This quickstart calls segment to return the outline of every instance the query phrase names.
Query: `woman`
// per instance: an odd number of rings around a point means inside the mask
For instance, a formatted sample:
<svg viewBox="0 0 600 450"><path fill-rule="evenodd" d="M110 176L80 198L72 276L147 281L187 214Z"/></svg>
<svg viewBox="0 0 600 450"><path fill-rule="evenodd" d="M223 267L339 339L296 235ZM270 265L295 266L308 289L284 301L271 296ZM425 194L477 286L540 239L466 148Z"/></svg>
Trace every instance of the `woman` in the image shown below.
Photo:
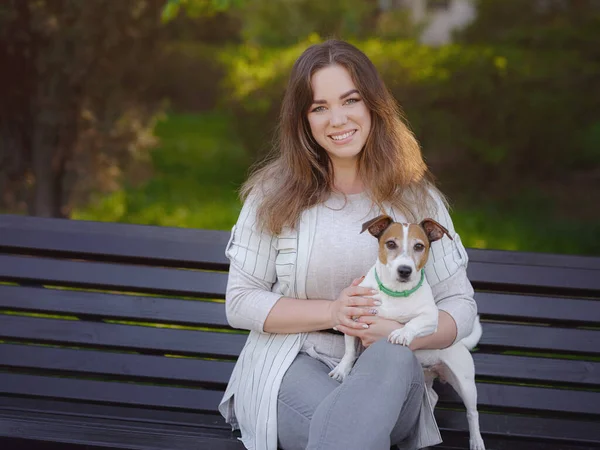
<svg viewBox="0 0 600 450"><path fill-rule="evenodd" d="M356 47L341 41L331 40L308 48L293 65L283 103L275 155L250 177L241 190L245 202L225 252L231 262L226 299L227 318L233 327L251 330L219 409L234 429L240 428L245 447L256 450L331 449L387 450L393 444L410 449L434 445L441 441L429 397L424 388L423 374L411 350L422 348L445 348L470 333L477 312L472 288L466 276L467 256L449 216L442 196L434 187L415 138L401 120L398 107L370 60ZM438 329L434 334L415 339L409 348L388 343L386 337L401 324L377 317L377 305L370 291L357 285L378 256L378 242L366 233L360 235L361 224L385 211L397 221L412 222L431 216L447 228L455 240L445 238L432 244L430 256L425 271L440 311ZM359 337L365 349L342 385L327 375L344 354L344 336L330 332L334 327L341 332Z"/></svg>

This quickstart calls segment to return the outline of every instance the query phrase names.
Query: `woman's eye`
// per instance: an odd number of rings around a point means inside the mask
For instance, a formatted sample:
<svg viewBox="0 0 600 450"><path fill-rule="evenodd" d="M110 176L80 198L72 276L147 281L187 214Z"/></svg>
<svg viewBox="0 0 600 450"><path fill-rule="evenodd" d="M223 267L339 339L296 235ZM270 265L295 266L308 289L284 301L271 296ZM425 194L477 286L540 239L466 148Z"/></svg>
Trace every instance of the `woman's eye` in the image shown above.
<svg viewBox="0 0 600 450"><path fill-rule="evenodd" d="M419 243L417 243L416 245L415 243L414 250L419 252L424 250L425 246L423 244Z"/></svg>
<svg viewBox="0 0 600 450"><path fill-rule="evenodd" d="M348 104L352 104L356 103L360 101L360 99L354 98L350 98L348 99L347 99L346 103Z"/></svg>
<svg viewBox="0 0 600 450"><path fill-rule="evenodd" d="M389 241L387 242L386 243L386 247L391 250L397 248L397 244L393 241Z"/></svg>
<svg viewBox="0 0 600 450"><path fill-rule="evenodd" d="M322 106L318 106L311 110L311 112L321 112L325 110L326 109Z"/></svg>

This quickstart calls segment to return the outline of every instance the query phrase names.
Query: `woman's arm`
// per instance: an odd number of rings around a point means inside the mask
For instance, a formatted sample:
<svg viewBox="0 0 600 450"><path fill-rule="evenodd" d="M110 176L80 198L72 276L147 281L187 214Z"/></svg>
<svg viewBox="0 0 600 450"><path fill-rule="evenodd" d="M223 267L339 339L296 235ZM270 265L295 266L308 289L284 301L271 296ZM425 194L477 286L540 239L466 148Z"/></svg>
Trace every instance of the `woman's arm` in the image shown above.
<svg viewBox="0 0 600 450"><path fill-rule="evenodd" d="M226 311L228 322L232 327L262 332L277 333L294 333L316 331L331 328L343 323L352 328L361 328L366 325L353 322L350 317L354 315L373 314L374 299L361 297L369 294L370 290L358 287L359 280L355 280L352 285L344 290L336 301L324 300L302 300L285 297L271 291L277 279L275 261L277 254L276 237L259 229L256 224L256 200L249 197L243 207L226 250L226 254L230 261L230 268L226 293ZM371 307L365 311L363 307Z"/></svg>
<svg viewBox="0 0 600 450"><path fill-rule="evenodd" d="M337 300L333 301L327 300L305 300L283 297L273 306L264 324L264 331L271 333L294 333L324 330L343 325L351 329L363 329L368 328L367 324L353 321L350 317L355 316L371 317L376 314L375 309L379 302L368 296L377 293L373 290L358 286L361 280L356 278L349 287L343 290Z"/></svg>

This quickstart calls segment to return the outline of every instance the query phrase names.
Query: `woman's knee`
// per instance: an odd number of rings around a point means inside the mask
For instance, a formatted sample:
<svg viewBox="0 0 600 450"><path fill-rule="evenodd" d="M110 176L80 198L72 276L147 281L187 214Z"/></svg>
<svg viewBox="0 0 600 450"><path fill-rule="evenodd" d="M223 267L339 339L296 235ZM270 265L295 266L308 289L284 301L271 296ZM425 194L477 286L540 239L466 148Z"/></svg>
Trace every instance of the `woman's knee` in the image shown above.
<svg viewBox="0 0 600 450"><path fill-rule="evenodd" d="M385 377L387 375L394 380L398 380L398 374L405 373L403 378L415 383L424 383L423 375L421 367L412 350L405 346L390 343L383 339L376 342L366 349L361 356L357 364L364 358L363 362L366 367L374 373L378 373Z"/></svg>

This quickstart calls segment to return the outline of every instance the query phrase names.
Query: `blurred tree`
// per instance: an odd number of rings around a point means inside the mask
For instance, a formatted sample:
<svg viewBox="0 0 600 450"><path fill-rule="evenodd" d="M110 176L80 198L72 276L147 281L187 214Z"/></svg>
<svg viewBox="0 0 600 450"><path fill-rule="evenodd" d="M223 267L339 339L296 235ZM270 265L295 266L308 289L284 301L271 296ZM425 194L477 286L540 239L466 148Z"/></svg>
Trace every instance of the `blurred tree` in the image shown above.
<svg viewBox="0 0 600 450"><path fill-rule="evenodd" d="M151 130L154 117L159 108L159 100L148 96L153 64L157 56L156 43L160 33L163 0L130 0L126 2L99 0L9 0L0 6L0 158L0 176L1 206L12 211L27 210L32 215L62 217L68 216L70 203L95 188L109 188L125 176L134 176L127 168L138 169L152 140Z"/></svg>
<svg viewBox="0 0 600 450"><path fill-rule="evenodd" d="M267 0L253 0L240 3L235 11L243 17L242 36L247 43L276 47L291 45L303 40L313 33L323 37L333 37L344 38L363 37L371 33L374 28L378 13L377 0L281 0L277 1Z"/></svg>

